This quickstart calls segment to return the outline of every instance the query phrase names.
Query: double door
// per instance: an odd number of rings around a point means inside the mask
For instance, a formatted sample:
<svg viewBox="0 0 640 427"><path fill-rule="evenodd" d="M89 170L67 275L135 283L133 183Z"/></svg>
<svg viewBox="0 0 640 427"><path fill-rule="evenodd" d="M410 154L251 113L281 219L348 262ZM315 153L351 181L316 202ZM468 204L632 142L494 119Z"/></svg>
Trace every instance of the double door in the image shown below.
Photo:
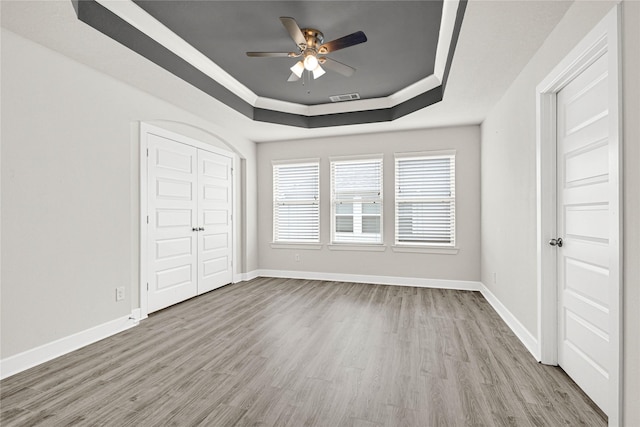
<svg viewBox="0 0 640 427"><path fill-rule="evenodd" d="M148 134L148 234L147 250L148 258L148 289L147 300L149 313L153 312L225 285L232 281L232 157L199 149L158 135Z"/></svg>

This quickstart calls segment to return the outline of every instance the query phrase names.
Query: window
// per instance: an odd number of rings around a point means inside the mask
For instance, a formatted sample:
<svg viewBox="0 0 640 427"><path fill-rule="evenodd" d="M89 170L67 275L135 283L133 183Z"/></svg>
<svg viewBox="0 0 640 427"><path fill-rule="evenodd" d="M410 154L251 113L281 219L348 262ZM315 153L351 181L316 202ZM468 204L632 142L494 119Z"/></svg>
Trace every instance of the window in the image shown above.
<svg viewBox="0 0 640 427"><path fill-rule="evenodd" d="M301 163L273 164L273 190L274 242L309 243L319 243L319 161Z"/></svg>
<svg viewBox="0 0 640 427"><path fill-rule="evenodd" d="M332 238L332 243L382 244L382 157L352 160L331 160Z"/></svg>
<svg viewBox="0 0 640 427"><path fill-rule="evenodd" d="M455 246L455 152L450 151L420 155L396 155L395 166L395 245L450 246Z"/></svg>

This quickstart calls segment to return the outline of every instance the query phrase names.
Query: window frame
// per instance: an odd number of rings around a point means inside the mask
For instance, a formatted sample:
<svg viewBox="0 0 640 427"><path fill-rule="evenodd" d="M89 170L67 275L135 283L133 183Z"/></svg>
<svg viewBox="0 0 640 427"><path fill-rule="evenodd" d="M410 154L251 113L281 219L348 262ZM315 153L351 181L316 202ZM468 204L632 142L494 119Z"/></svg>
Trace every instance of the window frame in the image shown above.
<svg viewBox="0 0 640 427"><path fill-rule="evenodd" d="M440 150L438 151L432 151L405 153L395 153L394 158L394 243L393 250L397 252L420 252L449 253L454 254L458 252L457 243L457 235L456 212L457 198L455 189L456 185L456 150ZM399 210L400 204L408 202L448 202L452 205L449 211L449 220L451 224L450 243L422 241L403 241L399 239L399 223L401 216ZM405 199L401 196L400 179L400 162L410 160L414 160L442 159L445 158L450 159L451 170L450 191L449 197L413 197Z"/></svg>
<svg viewBox="0 0 640 427"><path fill-rule="evenodd" d="M330 218L331 227L330 238L330 249L340 249L351 248L355 250L375 250L376 247L383 247L384 242L384 154L371 154L359 156L351 156L329 157L330 184ZM337 222L337 217L341 215L337 211L337 206L345 201L340 202L336 197L335 165L340 164L352 164L375 163L379 163L379 187L377 196L364 199L359 203L352 201L346 201L346 203L361 204L360 219L360 231L362 234L362 218L366 216L375 216L379 218L379 229L378 233L379 237L378 241L362 240L338 240L336 228ZM379 212L376 214L371 214L367 215L361 208L366 203L371 203L379 206ZM355 217L354 212L350 216Z"/></svg>
<svg viewBox="0 0 640 427"><path fill-rule="evenodd" d="M311 249L320 244L321 231L320 192L320 159L315 158L311 159L283 160L272 161L272 246L276 246L285 247L293 245L298 246L309 246ZM316 221L317 225L316 232L316 236L306 239L283 239L279 232L282 228L282 224L278 223L279 217L277 210L278 204L283 205L301 205L316 206ZM317 186L315 189L315 196L313 199L309 198L289 199L286 200L279 198L279 190L282 186L280 182L281 176L279 172L279 168L296 167L303 167L305 166L315 166ZM278 175L275 174L278 170Z"/></svg>

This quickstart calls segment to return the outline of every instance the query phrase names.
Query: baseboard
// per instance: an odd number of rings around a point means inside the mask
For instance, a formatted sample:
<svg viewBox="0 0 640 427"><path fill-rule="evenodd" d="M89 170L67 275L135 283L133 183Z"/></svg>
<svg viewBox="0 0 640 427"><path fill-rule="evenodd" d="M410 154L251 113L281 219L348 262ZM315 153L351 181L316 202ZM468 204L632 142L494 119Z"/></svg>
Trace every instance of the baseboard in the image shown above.
<svg viewBox="0 0 640 427"><path fill-rule="evenodd" d="M148 317L146 316L142 316L141 308L135 308L137 309L133 309L130 317L128 319L140 322L139 321L144 319Z"/></svg>
<svg viewBox="0 0 640 427"><path fill-rule="evenodd" d="M380 276L378 275L364 275L318 272L294 271L259 269L261 270L255 270L256 276L314 280L321 280L360 283L391 285L433 288L479 291L482 283L475 281L451 280L407 277Z"/></svg>
<svg viewBox="0 0 640 427"><path fill-rule="evenodd" d="M233 278L233 283L238 283L240 282L252 280L258 277L259 277L258 272L258 270L254 270L252 271L243 273L235 274Z"/></svg>
<svg viewBox="0 0 640 427"><path fill-rule="evenodd" d="M132 314L116 319L43 345L9 357L0 360L0 379L4 379L13 375L88 345L138 325L138 318L140 314L133 312Z"/></svg>
<svg viewBox="0 0 640 427"><path fill-rule="evenodd" d="M480 282L480 291L485 298L518 338L537 361L541 360L538 351L538 339L530 333L520 322L484 284Z"/></svg>

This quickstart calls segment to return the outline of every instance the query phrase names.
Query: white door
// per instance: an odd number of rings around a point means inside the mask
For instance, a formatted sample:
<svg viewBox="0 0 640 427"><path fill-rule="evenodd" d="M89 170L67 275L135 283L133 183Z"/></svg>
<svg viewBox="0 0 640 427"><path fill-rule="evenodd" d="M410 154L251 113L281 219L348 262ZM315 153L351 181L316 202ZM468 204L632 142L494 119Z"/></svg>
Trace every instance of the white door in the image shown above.
<svg viewBox="0 0 640 427"><path fill-rule="evenodd" d="M198 294L206 292L227 284L232 281L232 231L231 227L232 199L232 159L222 155L205 151L199 149L198 157Z"/></svg>
<svg viewBox="0 0 640 427"><path fill-rule="evenodd" d="M197 149L153 134L148 134L148 261L148 313L152 312L197 295L197 237L198 233L194 230L197 226Z"/></svg>
<svg viewBox="0 0 640 427"><path fill-rule="evenodd" d="M147 312L150 313L220 287L232 282L232 157L203 150L170 138L148 133L147 195L148 217L148 271Z"/></svg>
<svg viewBox="0 0 640 427"><path fill-rule="evenodd" d="M613 362L613 349L610 342L611 324L610 306L615 297L612 291L617 291L610 277L613 250L610 197L611 192L610 171L616 159L610 159L608 54L604 54L560 91L557 95L557 190L558 204L557 221L558 237L562 238L562 246L557 248L558 282L558 328L558 363L606 414L610 411L609 392L609 375Z"/></svg>

